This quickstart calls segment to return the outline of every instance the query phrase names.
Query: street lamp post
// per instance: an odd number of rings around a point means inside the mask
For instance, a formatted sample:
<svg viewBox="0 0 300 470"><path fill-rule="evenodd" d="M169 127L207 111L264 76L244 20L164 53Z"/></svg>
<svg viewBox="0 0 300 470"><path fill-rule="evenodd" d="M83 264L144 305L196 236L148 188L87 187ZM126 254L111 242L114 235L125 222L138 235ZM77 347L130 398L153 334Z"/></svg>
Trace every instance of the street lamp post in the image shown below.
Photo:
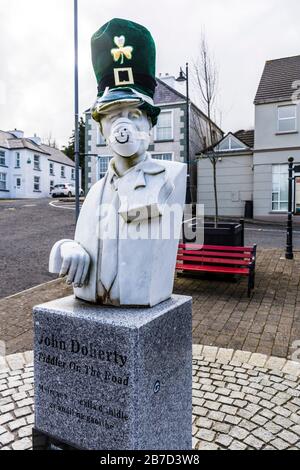
<svg viewBox="0 0 300 470"><path fill-rule="evenodd" d="M75 167L75 193L76 205L76 223L79 217L80 205L80 197L79 164L79 157L80 159L79 150L79 90L78 67L78 0L74 0L74 92L75 114L75 136L74 145Z"/></svg>
<svg viewBox="0 0 300 470"><path fill-rule="evenodd" d="M186 81L186 153L187 175L187 181L186 200L186 204L191 204L192 200L191 193L191 173L190 150L190 110L189 103L190 105L189 94L189 65L190 64L186 63L186 69L185 73L181 67L180 70L179 76L175 81L182 82Z"/></svg>

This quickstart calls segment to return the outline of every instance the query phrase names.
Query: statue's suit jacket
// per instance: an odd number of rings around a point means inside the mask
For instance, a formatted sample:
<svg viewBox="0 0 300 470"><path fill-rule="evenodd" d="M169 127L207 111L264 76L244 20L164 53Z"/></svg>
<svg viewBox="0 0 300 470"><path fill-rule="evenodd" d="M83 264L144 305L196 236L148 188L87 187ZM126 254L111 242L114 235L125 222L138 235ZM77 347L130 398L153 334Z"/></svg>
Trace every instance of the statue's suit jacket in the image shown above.
<svg viewBox="0 0 300 470"><path fill-rule="evenodd" d="M170 297L173 290L174 276L182 214L177 212L177 234L169 236L166 232L169 226L168 209L173 205L183 208L186 190L186 165L177 162L157 161L147 155L147 159L132 170L127 178L135 179L134 187L130 190L126 185L125 175L120 180L125 185L128 207L122 212L122 204L119 212L121 221L120 232L132 224L127 224L131 209L142 209L147 205L153 205L153 219L134 222L149 228L150 223L154 239L136 240L121 238L118 242L118 294L113 303L117 305L138 305L153 306ZM82 207L76 228L75 239L88 253L91 261L88 282L82 287L73 289L76 297L90 302L99 303L99 277L101 273L99 269L99 258L101 254L99 235L99 212L105 185L111 184L109 180L111 176L109 172L91 188ZM164 221L165 227L165 234L163 238L155 236L161 229Z"/></svg>

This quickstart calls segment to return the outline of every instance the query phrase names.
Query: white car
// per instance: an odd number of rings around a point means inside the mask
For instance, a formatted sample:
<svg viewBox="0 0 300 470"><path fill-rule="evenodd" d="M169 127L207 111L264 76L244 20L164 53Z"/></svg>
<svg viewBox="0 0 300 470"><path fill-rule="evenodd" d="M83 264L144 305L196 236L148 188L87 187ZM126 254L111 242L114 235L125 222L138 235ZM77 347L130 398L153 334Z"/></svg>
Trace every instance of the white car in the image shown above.
<svg viewBox="0 0 300 470"><path fill-rule="evenodd" d="M65 184L59 184L55 185L51 191L51 195L53 198L58 197L64 196L67 197L71 197L75 196L75 184L73 183L67 183ZM81 196L85 195L82 189L80 189L80 196Z"/></svg>

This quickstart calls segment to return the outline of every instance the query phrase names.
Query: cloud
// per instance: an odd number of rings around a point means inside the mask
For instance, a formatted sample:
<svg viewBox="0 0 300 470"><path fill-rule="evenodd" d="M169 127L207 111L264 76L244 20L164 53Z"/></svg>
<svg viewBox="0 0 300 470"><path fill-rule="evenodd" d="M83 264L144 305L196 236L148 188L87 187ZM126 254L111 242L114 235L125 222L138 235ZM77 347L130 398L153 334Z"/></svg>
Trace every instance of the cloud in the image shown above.
<svg viewBox="0 0 300 470"><path fill-rule="evenodd" d="M176 74L186 61L192 62L197 55L201 33L201 29L205 29L209 45L219 66L220 95L219 106L222 111L222 125L225 131L254 126L253 101L264 63L268 59L300 54L298 20L300 16L300 4L298 0L271 0L244 2L237 0L188 0L184 2L177 0L161 0L157 2L142 0L127 0L126 5L120 0L79 0L80 58L80 108L82 112L91 105L96 95L96 84L91 63L90 50L90 37L101 25L113 17L124 17L143 24L151 30L157 45L157 72ZM0 128L6 130L17 127L23 129L27 135L38 134L45 138L51 133L61 145L66 144L73 128L73 1L67 0L0 0L0 55L1 59L0 76Z"/></svg>

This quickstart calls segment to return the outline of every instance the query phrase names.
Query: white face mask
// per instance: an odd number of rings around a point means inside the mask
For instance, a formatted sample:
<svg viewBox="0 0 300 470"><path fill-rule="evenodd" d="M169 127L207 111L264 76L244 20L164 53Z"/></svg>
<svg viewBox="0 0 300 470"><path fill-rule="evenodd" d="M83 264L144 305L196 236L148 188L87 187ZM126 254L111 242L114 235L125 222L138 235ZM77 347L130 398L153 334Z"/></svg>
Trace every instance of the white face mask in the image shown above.
<svg viewBox="0 0 300 470"><path fill-rule="evenodd" d="M150 141L150 137L149 133L145 132L139 131L132 121L123 117L116 120L113 124L111 128L111 132L108 140L111 147L114 152L123 157L131 157L138 153L142 143L144 143L143 147L147 149L149 145Z"/></svg>

